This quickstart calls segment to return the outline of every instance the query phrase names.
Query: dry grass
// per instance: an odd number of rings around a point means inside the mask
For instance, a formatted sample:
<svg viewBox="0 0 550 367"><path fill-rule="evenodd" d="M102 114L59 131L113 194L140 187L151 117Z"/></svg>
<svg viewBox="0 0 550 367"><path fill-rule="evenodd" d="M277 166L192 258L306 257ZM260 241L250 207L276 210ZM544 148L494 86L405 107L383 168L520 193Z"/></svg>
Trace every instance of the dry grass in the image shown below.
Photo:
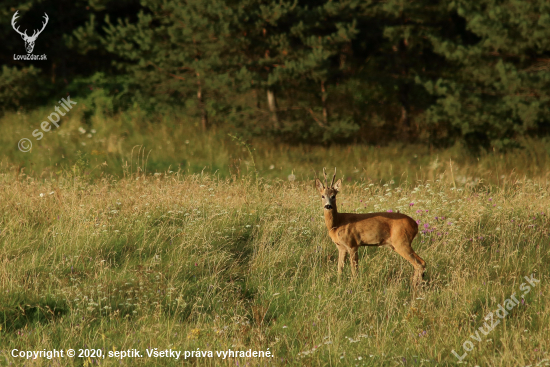
<svg viewBox="0 0 550 367"><path fill-rule="evenodd" d="M272 350L275 358L189 358L183 363L201 366L222 365L371 366L420 365L456 365L458 360L450 351L463 355L462 344L469 338L475 347L464 359L464 364L486 366L549 365L550 317L549 229L550 201L546 182L505 176L499 185L472 187L452 179L450 173L435 175L434 180L382 185L368 180L346 182L339 198L339 211L401 211L420 221L423 232L412 245L427 264L427 285L421 293L413 294L409 283L413 268L399 256L386 249L360 249L359 277L352 280L348 262L341 282L336 281L337 250L326 235L319 199L310 181L223 179L207 174L188 175L180 171L159 175L127 174L125 179L88 179L64 173L47 180L16 174L6 168L0 177L0 279L1 363L24 364L8 354L12 349L31 350L101 348L105 351L154 348L187 351L256 350ZM533 274L541 282L486 336L480 333L481 343L470 338L483 325L485 317L514 292L519 300L524 276ZM179 361L170 358L86 359L37 360L26 365L174 365L182 365L183 354Z"/></svg>

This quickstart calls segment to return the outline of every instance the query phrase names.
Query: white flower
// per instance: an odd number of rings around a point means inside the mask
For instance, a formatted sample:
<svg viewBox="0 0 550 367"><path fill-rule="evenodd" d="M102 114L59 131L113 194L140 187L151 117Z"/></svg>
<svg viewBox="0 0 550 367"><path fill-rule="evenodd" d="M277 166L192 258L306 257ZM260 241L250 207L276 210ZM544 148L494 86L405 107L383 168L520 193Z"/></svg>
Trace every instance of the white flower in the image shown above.
<svg viewBox="0 0 550 367"><path fill-rule="evenodd" d="M40 193L40 197L44 197L44 194L42 193Z"/></svg>
<svg viewBox="0 0 550 367"><path fill-rule="evenodd" d="M83 127L79 127L78 130L81 134L85 134L86 132L86 131Z"/></svg>
<svg viewBox="0 0 550 367"><path fill-rule="evenodd" d="M270 165L269 169L272 170L276 167L272 164L273 165Z"/></svg>

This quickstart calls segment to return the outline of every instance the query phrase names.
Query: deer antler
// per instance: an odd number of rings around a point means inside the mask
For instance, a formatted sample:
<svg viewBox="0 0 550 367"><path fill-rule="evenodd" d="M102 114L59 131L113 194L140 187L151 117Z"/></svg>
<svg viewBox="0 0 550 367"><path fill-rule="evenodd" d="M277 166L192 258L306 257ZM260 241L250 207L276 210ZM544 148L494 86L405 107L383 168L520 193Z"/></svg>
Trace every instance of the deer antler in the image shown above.
<svg viewBox="0 0 550 367"><path fill-rule="evenodd" d="M325 187L329 188L328 187L328 184L326 172L326 168L324 166L323 170L323 174L325 179Z"/></svg>
<svg viewBox="0 0 550 367"><path fill-rule="evenodd" d="M13 16L12 19L11 23L12 27L16 32L22 36L24 36L28 37L27 33L26 35L26 29L24 33L23 33L19 31L19 25L16 29L16 19L18 15L18 9Z"/></svg>
<svg viewBox="0 0 550 367"><path fill-rule="evenodd" d="M334 175L332 179L331 188L333 187L335 178L336 176L336 166L335 168Z"/></svg>

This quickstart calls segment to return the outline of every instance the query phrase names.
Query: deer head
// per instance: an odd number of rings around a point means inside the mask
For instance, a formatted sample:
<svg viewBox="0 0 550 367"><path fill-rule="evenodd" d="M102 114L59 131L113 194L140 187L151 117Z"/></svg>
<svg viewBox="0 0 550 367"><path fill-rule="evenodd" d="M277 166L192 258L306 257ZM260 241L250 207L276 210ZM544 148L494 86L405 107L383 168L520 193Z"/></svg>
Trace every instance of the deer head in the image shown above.
<svg viewBox="0 0 550 367"><path fill-rule="evenodd" d="M49 19L46 12L44 16L45 20L43 23L42 29L40 31L34 30L33 35L29 37L26 33L27 29L23 32L19 32L19 25L16 29L16 25L15 23L18 13L18 11L16 11L12 18L12 19L11 23L14 30L19 34L20 34L23 39L25 43L25 47L28 54L32 53L35 43L36 40L38 36L44 29L47 24Z"/></svg>
<svg viewBox="0 0 550 367"><path fill-rule="evenodd" d="M321 195L323 206L325 210L329 210L336 209L336 196L341 188L342 182L340 178L335 184L334 182L336 175L336 167L330 186L328 184L326 172L325 168L323 168L323 172L325 180L325 186L317 177L315 182L317 189Z"/></svg>

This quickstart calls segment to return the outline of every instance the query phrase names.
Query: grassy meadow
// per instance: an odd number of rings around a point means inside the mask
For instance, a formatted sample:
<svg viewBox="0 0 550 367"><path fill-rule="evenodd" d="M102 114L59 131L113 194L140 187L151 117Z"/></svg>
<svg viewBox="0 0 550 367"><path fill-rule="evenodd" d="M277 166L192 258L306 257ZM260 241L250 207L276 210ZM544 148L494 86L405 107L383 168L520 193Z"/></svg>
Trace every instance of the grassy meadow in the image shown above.
<svg viewBox="0 0 550 367"><path fill-rule="evenodd" d="M56 131L46 134L27 154L17 151L17 141L37 128L45 111L32 114L5 115L0 122L0 365L53 366L153 366L457 366L550 366L550 250L548 177L550 158L543 142L532 142L528 148L507 153L485 152L479 159L466 156L458 147L444 150L419 147L311 146L275 145L253 140L251 147L227 136L227 132L197 133L195 127L169 119L163 126L143 121L141 116L92 117L85 125L78 110ZM337 165L345 180L338 198L339 212L401 211L418 220L421 231L412 246L427 263L426 285L415 293L411 288L412 266L387 248L361 248L358 278L352 278L348 260L342 279L337 278L337 251L327 234L320 200L313 186L311 170ZM12 349L35 351L68 349L139 350L144 358L67 358L27 360L11 356ZM271 358L216 357L215 351L271 351ZM180 358L147 358L146 349L182 351ZM501 320L496 312L513 294L519 300ZM183 351L212 351L215 357L184 357ZM525 275L540 280L526 293ZM493 329L488 332L486 316L493 311ZM142 122L131 130L132 118Z"/></svg>

